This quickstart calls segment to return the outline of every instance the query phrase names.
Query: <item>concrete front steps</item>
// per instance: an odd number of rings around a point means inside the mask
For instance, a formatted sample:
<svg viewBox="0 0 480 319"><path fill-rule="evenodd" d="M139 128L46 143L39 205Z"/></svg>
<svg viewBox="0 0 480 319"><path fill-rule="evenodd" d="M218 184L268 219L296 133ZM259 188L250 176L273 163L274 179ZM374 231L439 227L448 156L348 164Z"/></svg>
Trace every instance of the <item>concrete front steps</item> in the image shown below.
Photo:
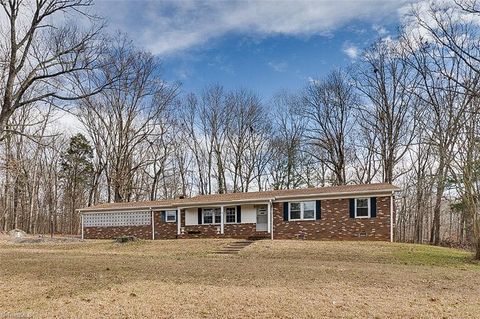
<svg viewBox="0 0 480 319"><path fill-rule="evenodd" d="M238 254L239 251L246 247L250 245L255 241L253 240L243 240L239 241L233 242L224 247L223 247L219 250L214 252L215 254L230 255Z"/></svg>

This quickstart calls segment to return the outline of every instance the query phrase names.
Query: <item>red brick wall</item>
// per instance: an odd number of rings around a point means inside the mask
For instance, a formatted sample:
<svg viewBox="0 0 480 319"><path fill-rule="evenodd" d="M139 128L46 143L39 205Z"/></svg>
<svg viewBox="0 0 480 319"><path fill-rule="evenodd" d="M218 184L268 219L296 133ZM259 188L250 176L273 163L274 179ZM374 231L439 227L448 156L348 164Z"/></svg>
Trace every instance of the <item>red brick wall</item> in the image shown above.
<svg viewBox="0 0 480 319"><path fill-rule="evenodd" d="M173 239L177 238L177 223L175 222L163 222L162 219L161 213L160 211L156 211L155 213L154 211L154 223L155 235L155 239Z"/></svg>
<svg viewBox="0 0 480 319"><path fill-rule="evenodd" d="M349 199L336 199L322 200L321 219L312 221L292 221L288 222L283 220L283 203L273 203L274 217L274 239L291 239L301 237L306 239L329 240L390 240L390 197L377 197L377 218L353 219L349 217ZM170 223L162 222L161 213L154 211L155 239L194 238L218 238L222 237L243 238L259 235L265 235L267 232L256 232L256 227L254 223L231 224L224 224L224 235L217 234L217 225L197 225L185 226L185 212L182 211L181 218L184 235L177 236L177 223ZM89 227L84 229L84 239L110 239L126 235L144 239L152 239L152 226L146 226L98 227Z"/></svg>
<svg viewBox="0 0 480 319"><path fill-rule="evenodd" d="M220 225L196 225L184 226L184 234L180 237L185 238L220 238L224 237L233 238L248 238L248 237L262 234L265 232L256 232L256 224L252 223L243 223L239 224L224 224L224 234L219 234L217 228L219 229Z"/></svg>
<svg viewBox="0 0 480 319"><path fill-rule="evenodd" d="M350 218L349 211L349 199L336 199L322 200L321 205L321 219L312 221L284 221L283 216L283 203L274 203L274 239L289 239L301 237L308 239L333 240L390 240L390 197L377 197L377 217L360 219ZM361 237L359 233L365 234L365 237Z"/></svg>
<svg viewBox="0 0 480 319"><path fill-rule="evenodd" d="M152 239L152 228L150 224L145 226L128 226L106 227L88 227L84 228L84 239L112 239L123 236L133 236L137 238L144 239Z"/></svg>

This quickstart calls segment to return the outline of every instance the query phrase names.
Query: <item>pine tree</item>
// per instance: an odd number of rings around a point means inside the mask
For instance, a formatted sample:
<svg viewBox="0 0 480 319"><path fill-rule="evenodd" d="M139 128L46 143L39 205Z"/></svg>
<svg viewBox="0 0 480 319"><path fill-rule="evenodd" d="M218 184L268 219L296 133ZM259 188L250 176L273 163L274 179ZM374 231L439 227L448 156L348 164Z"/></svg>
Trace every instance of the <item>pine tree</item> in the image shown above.
<svg viewBox="0 0 480 319"><path fill-rule="evenodd" d="M76 210L85 205L87 191L92 179L93 171L93 149L86 137L80 133L70 138L70 142L68 147L61 156L61 177L64 184L64 203L66 212L70 212L70 233L78 233L79 222Z"/></svg>

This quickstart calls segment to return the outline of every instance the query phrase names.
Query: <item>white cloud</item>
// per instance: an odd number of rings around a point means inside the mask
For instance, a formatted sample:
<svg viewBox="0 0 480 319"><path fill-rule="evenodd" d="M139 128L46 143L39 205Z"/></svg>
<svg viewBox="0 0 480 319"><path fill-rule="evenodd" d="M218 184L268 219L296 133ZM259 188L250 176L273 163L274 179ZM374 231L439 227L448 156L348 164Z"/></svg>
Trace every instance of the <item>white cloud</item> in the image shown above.
<svg viewBox="0 0 480 319"><path fill-rule="evenodd" d="M404 31L408 39L411 41L410 45L417 46L423 43L436 41L428 29L425 28L425 25L434 29L439 28L438 21L463 25L470 25L466 28L471 31L473 27L480 27L480 16L475 14L471 14L461 9L454 0L439 0L434 2L426 0L422 0L412 5L398 9L401 14L401 21L404 26ZM461 38L471 33L465 31L457 35ZM420 23L417 17L423 22Z"/></svg>
<svg viewBox="0 0 480 319"><path fill-rule="evenodd" d="M358 1L319 1L303 0L291 1L241 0L225 1L166 0L162 1L117 1L114 6L111 1L98 1L96 9L100 15L107 16L112 29L120 29L128 33L142 45L159 55L167 55L180 52L189 48L207 44L212 40L228 33L239 33L263 37L275 35L303 36L320 35L329 35L336 29L353 21L367 21L377 24L393 16L398 17L397 10L413 0L389 1L380 0Z"/></svg>
<svg viewBox="0 0 480 319"><path fill-rule="evenodd" d="M380 25L375 24L375 25L372 26L372 29L378 33L378 35L383 36L385 36L389 34L389 31L384 27Z"/></svg>
<svg viewBox="0 0 480 319"><path fill-rule="evenodd" d="M278 62L271 61L267 63L269 67L271 67L274 71L279 72L284 72L286 71L288 67L288 63L284 61Z"/></svg>
<svg viewBox="0 0 480 319"><path fill-rule="evenodd" d="M342 51L351 59L355 59L359 56L360 52L360 49L355 45L348 42L345 42L343 45Z"/></svg>

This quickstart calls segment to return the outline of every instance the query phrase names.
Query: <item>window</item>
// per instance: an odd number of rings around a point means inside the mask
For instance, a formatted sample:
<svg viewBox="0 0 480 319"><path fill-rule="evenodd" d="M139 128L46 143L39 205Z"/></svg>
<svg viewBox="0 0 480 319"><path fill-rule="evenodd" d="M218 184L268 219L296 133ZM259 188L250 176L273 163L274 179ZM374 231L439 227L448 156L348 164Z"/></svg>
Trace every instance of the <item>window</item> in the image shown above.
<svg viewBox="0 0 480 319"><path fill-rule="evenodd" d="M213 222L213 210L208 210L204 209L203 212L203 223L206 224L212 224Z"/></svg>
<svg viewBox="0 0 480 319"><path fill-rule="evenodd" d="M355 201L355 217L358 218L369 218L370 216L370 203L369 198L357 198Z"/></svg>
<svg viewBox="0 0 480 319"><path fill-rule="evenodd" d="M220 224L221 222L221 216L220 209L215 209L214 213L215 217L214 215L215 218L214 219L216 224Z"/></svg>
<svg viewBox="0 0 480 319"><path fill-rule="evenodd" d="M291 202L290 205L289 216L289 220L313 220L315 219L316 209L316 205L315 201L311 201L307 202Z"/></svg>
<svg viewBox="0 0 480 319"><path fill-rule="evenodd" d="M176 218L177 212L174 210L170 211L166 211L166 222L176 222Z"/></svg>
<svg viewBox="0 0 480 319"><path fill-rule="evenodd" d="M315 202L304 202L303 205L303 219L315 219Z"/></svg>
<svg viewBox="0 0 480 319"><path fill-rule="evenodd" d="M301 203L290 203L290 218L288 219L292 220L301 219Z"/></svg>
<svg viewBox="0 0 480 319"><path fill-rule="evenodd" d="M226 223L235 223L237 222L236 208L234 207L227 207L229 208L225 208L226 216Z"/></svg>
<svg viewBox="0 0 480 319"><path fill-rule="evenodd" d="M206 224L220 224L221 222L221 213L219 208L214 208L216 209L210 208L206 208L204 209L203 210L203 223Z"/></svg>

